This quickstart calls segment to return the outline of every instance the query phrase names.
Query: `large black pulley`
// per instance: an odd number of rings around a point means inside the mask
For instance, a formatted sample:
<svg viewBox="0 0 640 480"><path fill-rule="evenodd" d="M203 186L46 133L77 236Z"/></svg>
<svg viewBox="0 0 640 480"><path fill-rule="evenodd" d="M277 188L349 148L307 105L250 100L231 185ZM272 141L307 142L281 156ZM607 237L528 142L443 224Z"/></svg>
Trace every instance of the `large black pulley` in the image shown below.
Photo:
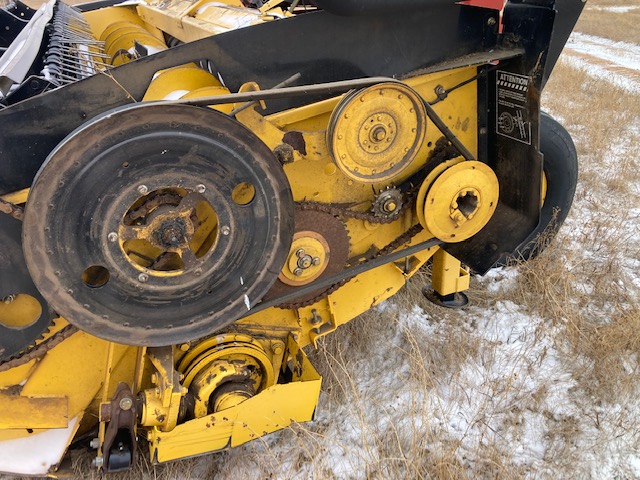
<svg viewBox="0 0 640 480"><path fill-rule="evenodd" d="M55 310L73 324L96 336L123 344L158 346L188 341L214 332L245 315L271 287L287 258L293 233L293 202L289 184L280 165L268 147L248 129L222 114L206 108L156 104L118 109L103 115L73 132L51 153L38 174L31 189L25 214L23 240L25 258L35 284Z"/></svg>
<svg viewBox="0 0 640 480"><path fill-rule="evenodd" d="M22 222L7 215L0 214L0 283L0 361L7 360L38 340L51 322L52 316L45 301L36 288L28 272L21 246L21 236Z"/></svg>

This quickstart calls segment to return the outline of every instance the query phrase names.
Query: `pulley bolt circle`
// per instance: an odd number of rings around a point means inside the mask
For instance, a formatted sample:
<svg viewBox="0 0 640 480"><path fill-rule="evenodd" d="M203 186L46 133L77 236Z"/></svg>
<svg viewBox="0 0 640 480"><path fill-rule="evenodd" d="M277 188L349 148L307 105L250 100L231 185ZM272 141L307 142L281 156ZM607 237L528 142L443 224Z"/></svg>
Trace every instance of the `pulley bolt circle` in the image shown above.
<svg viewBox="0 0 640 480"><path fill-rule="evenodd" d="M301 276L303 274L303 270L300 268L296 268L293 272L295 276Z"/></svg>
<svg viewBox="0 0 640 480"><path fill-rule="evenodd" d="M143 195L147 193L148 193L148 187L145 185L139 185L137 188L138 193L142 194Z"/></svg>
<svg viewBox="0 0 640 480"><path fill-rule="evenodd" d="M206 190L206 186L202 184L198 184L195 188L195 190L196 192L201 194L205 192Z"/></svg>
<svg viewBox="0 0 640 480"><path fill-rule="evenodd" d="M115 232L110 232L107 237L109 241L113 243L117 241L118 239L118 234Z"/></svg>
<svg viewBox="0 0 640 480"><path fill-rule="evenodd" d="M149 278L148 274L144 273L140 273L138 276L138 280L143 283L147 282Z"/></svg>
<svg viewBox="0 0 640 480"><path fill-rule="evenodd" d="M226 236L228 236L230 233L230 227L228 226L223 226L221 229L221 233Z"/></svg>
<svg viewBox="0 0 640 480"><path fill-rule="evenodd" d="M316 266L320 265L321 261L322 260L318 257L314 257L312 262L314 266Z"/></svg>
<svg viewBox="0 0 640 480"><path fill-rule="evenodd" d="M133 400L129 397L125 397L120 400L119 405L120 409L126 411L130 410L133 406Z"/></svg>

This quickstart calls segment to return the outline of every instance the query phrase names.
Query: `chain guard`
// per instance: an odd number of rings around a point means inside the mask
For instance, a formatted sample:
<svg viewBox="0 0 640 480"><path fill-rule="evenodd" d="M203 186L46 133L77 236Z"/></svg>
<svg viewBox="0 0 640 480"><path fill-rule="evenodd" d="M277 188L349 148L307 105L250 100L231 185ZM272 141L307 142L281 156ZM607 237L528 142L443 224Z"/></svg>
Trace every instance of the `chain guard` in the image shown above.
<svg viewBox="0 0 640 480"><path fill-rule="evenodd" d="M18 295L29 295L40 304L41 310L40 315L27 325L21 326L10 326L7 318L0 318L0 362L7 360L19 353L36 341L47 328L53 319L46 302L36 288L29 274L21 248L21 238L22 222L7 215L0 215L0 244L2 248L0 252L0 300L9 302ZM1 312L4 305L0 305Z"/></svg>
<svg viewBox="0 0 640 480"><path fill-rule="evenodd" d="M71 134L50 155L33 183L25 213L23 240L26 262L35 284L55 310L76 326L98 337L124 344L155 346L179 343L210 334L232 323L262 298L276 279L288 253L293 232L293 202L288 181L272 152L249 129L211 109L178 105L145 105L118 109L95 119ZM182 267L170 273L135 263L116 234L127 215L141 203L141 193L160 191L167 188L190 192L183 196L189 212L179 217L178 207L162 205L168 223L187 223L192 222L198 205L207 201L217 218L215 241L207 253L196 258L192 251ZM84 275L94 266L102 270L106 281L87 284ZM234 195L239 185L250 185L254 190L254 196L239 202ZM181 237L172 233L167 248L172 249ZM146 237L156 242L163 234L161 228ZM143 227L128 225L129 230Z"/></svg>

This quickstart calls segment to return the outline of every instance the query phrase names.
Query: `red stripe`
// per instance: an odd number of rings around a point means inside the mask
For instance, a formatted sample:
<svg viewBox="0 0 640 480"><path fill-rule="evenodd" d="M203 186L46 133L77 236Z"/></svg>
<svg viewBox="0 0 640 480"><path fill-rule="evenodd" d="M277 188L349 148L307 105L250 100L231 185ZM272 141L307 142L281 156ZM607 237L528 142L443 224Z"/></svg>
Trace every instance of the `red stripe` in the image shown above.
<svg viewBox="0 0 640 480"><path fill-rule="evenodd" d="M456 3L463 5L467 5L485 8L501 11L506 3L506 0L464 0Z"/></svg>

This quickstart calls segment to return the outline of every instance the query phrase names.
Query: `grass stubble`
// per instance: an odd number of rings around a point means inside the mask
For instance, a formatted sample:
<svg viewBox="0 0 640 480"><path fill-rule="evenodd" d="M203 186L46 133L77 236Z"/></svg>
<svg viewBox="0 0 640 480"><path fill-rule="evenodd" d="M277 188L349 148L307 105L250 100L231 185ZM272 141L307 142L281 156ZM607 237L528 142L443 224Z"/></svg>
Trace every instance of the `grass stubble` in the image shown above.
<svg viewBox="0 0 640 480"><path fill-rule="evenodd" d="M436 478L440 479L553 477L570 478L591 473L581 464L585 447L603 455L617 455L616 447L640 450L638 403L640 336L640 282L636 273L640 265L640 205L639 132L631 127L640 124L640 99L561 60L544 91L543 108L561 120L575 139L580 161L579 183L572 212L556 238L537 259L505 268L518 272L505 288L486 289L486 280L473 278L469 295L476 311L511 305L541 320L529 335L548 337L546 330L553 329L552 345L573 379L578 409L573 415L543 412L551 420L546 423L544 465L534 467L513 460L526 414L540 408L549 388L543 383L534 392L524 389L507 370L488 387L487 402L476 407L485 417L473 420L474 430L453 437L441 424L449 405L439 402L439 391L458 391L460 396L479 387L462 374L471 365L492 361L498 344L473 333L479 326L468 312L444 310L425 301L420 288L429 283L428 272L419 273L386 307L368 312L321 341L318 350L309 352L324 379L316 422L296 426L223 453L153 467L143 454L130 473L109 475L113 479L238 478ZM576 30L617 40L640 43L640 38L628 37L619 26L603 30L618 13L593 8L586 11ZM73 470L78 478L98 478L90 466L90 455L72 451ZM416 309L437 328L416 328L404 317ZM393 378L402 378L402 387L381 385L370 384L385 368ZM614 6L620 3L604 0L589 2L594 6ZM501 417L503 433L489 420ZM612 436L625 440L610 447ZM585 432L585 417L593 429ZM523 362L532 352L522 351ZM485 421L487 430L475 428Z"/></svg>

